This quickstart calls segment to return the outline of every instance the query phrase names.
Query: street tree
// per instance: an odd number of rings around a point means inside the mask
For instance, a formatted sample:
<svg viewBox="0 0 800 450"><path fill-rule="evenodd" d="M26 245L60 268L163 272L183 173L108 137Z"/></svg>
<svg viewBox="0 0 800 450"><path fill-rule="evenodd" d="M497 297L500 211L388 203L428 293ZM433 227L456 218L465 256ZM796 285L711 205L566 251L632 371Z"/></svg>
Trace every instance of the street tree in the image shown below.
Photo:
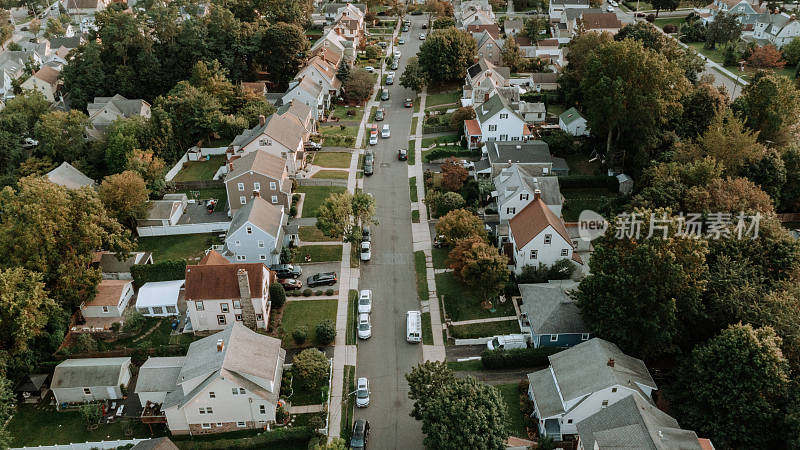
<svg viewBox="0 0 800 450"><path fill-rule="evenodd" d="M346 242L357 243L361 240L362 227L378 223L375 217L375 205L374 198L362 192L351 194L346 192L331 195L323 201L318 211L316 227L327 236L336 239L342 239Z"/></svg>
<svg viewBox="0 0 800 450"><path fill-rule="evenodd" d="M741 37L742 29L742 24L739 19L739 15L720 11L714 16L714 20L706 24L705 47L709 49L715 49L717 44L725 44L736 41Z"/></svg>
<svg viewBox="0 0 800 450"><path fill-rule="evenodd" d="M477 44L471 35L454 27L447 28L433 31L422 45L418 54L419 64L427 80L432 83L443 83L463 79L469 66L473 64L477 48Z"/></svg>
<svg viewBox="0 0 800 450"><path fill-rule="evenodd" d="M310 389L315 389L323 383L328 378L329 362L325 354L315 348L308 348L296 355L292 363L292 372L298 383Z"/></svg>
<svg viewBox="0 0 800 450"><path fill-rule="evenodd" d="M337 70L337 77L341 83L346 83L349 78L351 71L350 65L346 61L342 60Z"/></svg>
<svg viewBox="0 0 800 450"><path fill-rule="evenodd" d="M727 175L739 175L743 167L761 158L766 152L766 148L758 142L759 133L748 129L740 119L728 109L724 109L721 113L714 117L704 133L694 141L679 144L675 157L677 161L693 161L706 156L710 156L723 165Z"/></svg>
<svg viewBox="0 0 800 450"><path fill-rule="evenodd" d="M699 73L703 71L705 67L705 63L695 50L690 48L683 48L678 45L677 41L664 34L652 24L646 21L642 21L634 24L630 24L623 27L613 38L617 41L621 41L625 39L633 39L642 43L645 48L661 54L669 61L673 62L682 68L687 79L693 83L697 82Z"/></svg>
<svg viewBox="0 0 800 450"><path fill-rule="evenodd" d="M535 42L542 39L545 34L540 33L543 31L548 31L548 25L546 19L538 18L532 18L525 21L524 31L527 36L531 41Z"/></svg>
<svg viewBox="0 0 800 450"><path fill-rule="evenodd" d="M442 187L448 191L453 192L457 192L461 190L468 176L468 171L453 156L444 162L441 166L442 178Z"/></svg>
<svg viewBox="0 0 800 450"><path fill-rule="evenodd" d="M370 97L374 83L372 75L364 69L360 68L351 72L350 76L344 86L345 92L345 96L349 101L361 104Z"/></svg>
<svg viewBox="0 0 800 450"><path fill-rule="evenodd" d="M733 102L733 109L743 117L748 127L759 132L759 141L776 146L782 146L790 142L800 116L800 92L795 86L793 81L784 76L760 70L754 77L750 84L744 88L742 95Z"/></svg>
<svg viewBox="0 0 800 450"><path fill-rule="evenodd" d="M675 11L680 4L680 0L654 0L651 4L656 10L656 18L658 17L660 10L664 10Z"/></svg>
<svg viewBox="0 0 800 450"><path fill-rule="evenodd" d="M781 51L786 62L789 67L795 67L800 61L800 40L794 39L782 47Z"/></svg>
<svg viewBox="0 0 800 450"><path fill-rule="evenodd" d="M419 63L417 56L413 56L408 59L405 69L400 78L400 85L405 88L414 90L420 93L427 83L426 75Z"/></svg>
<svg viewBox="0 0 800 450"><path fill-rule="evenodd" d="M427 411L427 403L434 396L455 380L454 373L448 367L445 362L428 360L414 367L410 372L405 375L409 387L408 396L413 402L411 417L420 420Z"/></svg>
<svg viewBox="0 0 800 450"><path fill-rule="evenodd" d="M457 209L447 213L446 215L440 218L435 227L438 235L443 236L444 241L449 245L453 245L460 240L475 236L486 239L487 234L482 220L471 212L464 209Z"/></svg>
<svg viewBox="0 0 800 450"><path fill-rule="evenodd" d="M149 193L143 179L138 173L131 171L124 172L107 176L103 180L98 190L99 195L109 213L113 215L119 222L131 228L135 227L136 217L143 217L146 210Z"/></svg>
<svg viewBox="0 0 800 450"><path fill-rule="evenodd" d="M707 83L698 83L691 90L681 101L683 113L676 123L676 132L683 137L690 138L694 138L705 132L714 119L718 118L719 116L727 106L728 101L727 96L718 90L713 84Z"/></svg>
<svg viewBox="0 0 800 450"><path fill-rule="evenodd" d="M442 29L455 26L455 22L453 17L449 17L443 16L444 17L439 17L434 20L431 26L431 29Z"/></svg>
<svg viewBox="0 0 800 450"><path fill-rule="evenodd" d="M500 255L497 248L484 241L481 237L475 236L458 241L454 248L450 251L448 259L449 266L457 277L465 284L479 293L485 305L500 292L509 277L508 262L507 257Z"/></svg>

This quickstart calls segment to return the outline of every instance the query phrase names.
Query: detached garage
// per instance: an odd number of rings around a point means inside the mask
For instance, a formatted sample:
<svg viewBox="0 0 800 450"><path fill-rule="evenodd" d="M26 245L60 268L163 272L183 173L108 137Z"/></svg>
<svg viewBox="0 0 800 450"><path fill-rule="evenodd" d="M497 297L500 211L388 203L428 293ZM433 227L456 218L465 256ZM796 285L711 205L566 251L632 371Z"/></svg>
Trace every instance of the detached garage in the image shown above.
<svg viewBox="0 0 800 450"><path fill-rule="evenodd" d="M153 317L161 317L178 315L178 300L181 294L184 284L184 280L172 280L174 281L150 282L146 283L139 289L138 296L136 303L136 308L142 315Z"/></svg>
<svg viewBox="0 0 800 450"><path fill-rule="evenodd" d="M55 368L51 385L57 404L89 402L120 399L123 395L121 386L127 386L131 376L130 369L131 357L122 357L120 358L104 358L70 359L63 361Z"/></svg>
<svg viewBox="0 0 800 450"><path fill-rule="evenodd" d="M134 290L132 281L124 280L104 280L98 285L96 294L93 300L84 303L81 307L81 312L85 318L97 318L110 317L115 318L122 317L125 309L129 301L134 294Z"/></svg>

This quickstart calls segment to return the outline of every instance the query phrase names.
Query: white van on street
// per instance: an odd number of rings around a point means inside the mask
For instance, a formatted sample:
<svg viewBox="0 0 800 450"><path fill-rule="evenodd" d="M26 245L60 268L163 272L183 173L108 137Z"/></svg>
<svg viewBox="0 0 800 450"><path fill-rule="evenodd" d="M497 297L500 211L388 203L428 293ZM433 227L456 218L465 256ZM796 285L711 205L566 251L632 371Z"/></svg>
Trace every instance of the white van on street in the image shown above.
<svg viewBox="0 0 800 450"><path fill-rule="evenodd" d="M406 338L407 342L412 343L419 343L422 341L421 332L421 311L408 311L406 315Z"/></svg>

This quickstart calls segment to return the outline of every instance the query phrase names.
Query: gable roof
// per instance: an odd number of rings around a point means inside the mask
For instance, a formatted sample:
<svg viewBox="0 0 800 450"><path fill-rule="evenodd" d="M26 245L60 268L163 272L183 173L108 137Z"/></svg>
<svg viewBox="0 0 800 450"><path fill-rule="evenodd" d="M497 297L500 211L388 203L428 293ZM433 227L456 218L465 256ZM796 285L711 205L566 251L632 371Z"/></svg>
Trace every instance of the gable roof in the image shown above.
<svg viewBox="0 0 800 450"><path fill-rule="evenodd" d="M516 29L520 29L523 27L524 23L522 19L507 19L504 23L504 28L507 30L512 28Z"/></svg>
<svg viewBox="0 0 800 450"><path fill-rule="evenodd" d="M676 420L653 405L635 395L630 395L599 411L576 424L579 435L586 448L593 447L596 443L600 449L625 448L660 450L698 450L702 449L695 431L681 429Z"/></svg>
<svg viewBox="0 0 800 450"><path fill-rule="evenodd" d="M263 125L259 124L252 128L244 131L239 135L234 138L230 145L236 147L243 147L254 141L263 134L271 138L290 150L296 149L302 141L305 130L300 124L280 115L273 114L265 118L265 122Z"/></svg>
<svg viewBox="0 0 800 450"><path fill-rule="evenodd" d="M131 267L137 264L144 264L150 259L151 253L149 252L131 252L127 257L122 260L118 259L115 253L107 251L102 252L98 252L95 256L102 272L105 273L122 273L131 271Z"/></svg>
<svg viewBox="0 0 800 450"><path fill-rule="evenodd" d="M584 6L588 6L589 4L589 0L551 0L550 4L553 5L563 5Z"/></svg>
<svg viewBox="0 0 800 450"><path fill-rule="evenodd" d="M140 442L130 449L132 450L180 450L168 437L161 437L159 438L149 439L145 441Z"/></svg>
<svg viewBox="0 0 800 450"><path fill-rule="evenodd" d="M240 293L237 273L239 268L247 270L251 296L260 297L263 285L266 281L263 276L269 276L269 271L263 263L229 263L222 264L188 265L185 271L185 299L191 301L210 299L240 299Z"/></svg>
<svg viewBox="0 0 800 450"><path fill-rule="evenodd" d="M548 205L562 205L562 199L558 177L554 176L533 176L525 168L518 164L513 164L509 167L503 168L493 180L497 192L501 200L506 200L508 196L515 194L519 188L525 188L529 193L533 194L537 189L541 191L541 199Z"/></svg>
<svg viewBox="0 0 800 450"><path fill-rule="evenodd" d="M42 66L38 71L33 74L33 76L47 83L53 87L57 84L60 73L59 71L49 66Z"/></svg>
<svg viewBox="0 0 800 450"><path fill-rule="evenodd" d="M635 390L639 390L637 383L657 389L657 387L643 361L625 354L614 344L599 338L593 338L564 351L549 356L550 363L563 398L567 401L616 385L625 386ZM609 366L609 361L614 360L614 367Z"/></svg>
<svg viewBox="0 0 800 450"><path fill-rule="evenodd" d="M519 288L524 301L519 310L526 313L536 334L588 333L588 329L582 320L579 308L568 292L576 287L578 283L571 280L553 280L546 283L520 284Z"/></svg>
<svg viewBox="0 0 800 450"><path fill-rule="evenodd" d="M583 25L586 30L601 29L615 29L622 28L622 23L614 13L586 13L582 15L582 21Z"/></svg>
<svg viewBox="0 0 800 450"><path fill-rule="evenodd" d="M562 220L557 217L544 202L541 198L535 198L513 217L509 221L509 226L515 242L517 249L521 249L550 225L566 242L572 242Z"/></svg>
<svg viewBox="0 0 800 450"><path fill-rule="evenodd" d="M308 128L309 123L312 119L312 110L309 106L293 98L289 103L281 106L277 109L277 113L282 116L287 114L291 117L297 119L304 128Z"/></svg>
<svg viewBox="0 0 800 450"><path fill-rule="evenodd" d="M505 164L509 163L530 164L545 164L552 163L552 157L549 151L549 147L546 142L537 140L524 142L518 141L511 142L493 141L487 141L485 144L489 161L493 164Z"/></svg>
<svg viewBox="0 0 800 450"><path fill-rule="evenodd" d="M140 367L137 379L135 392L171 392L177 389L177 380L181 370L185 362L185 357L180 356L178 357L151 357Z"/></svg>
<svg viewBox="0 0 800 450"><path fill-rule="evenodd" d="M95 185L95 182L73 166L67 162L63 162L59 166L46 174L47 178L52 182L70 189L78 189L82 187L89 186L91 187Z"/></svg>
<svg viewBox="0 0 800 450"><path fill-rule="evenodd" d="M515 116L520 120L523 120L513 108L508 103L504 96L497 93L494 93L489 99L476 109L476 117L480 123L483 123L505 109Z"/></svg>
<svg viewBox="0 0 800 450"><path fill-rule="evenodd" d="M111 386L118 387L118 383L124 366L129 365L131 357L119 357L117 358L95 358L67 359L56 366L51 384L51 388L74 388L104 386Z"/></svg>
<svg viewBox="0 0 800 450"><path fill-rule="evenodd" d="M569 125L574 122L580 119L585 119L575 107L571 107L560 115L559 114L559 118L565 125Z"/></svg>
<svg viewBox="0 0 800 450"><path fill-rule="evenodd" d="M215 250L210 250L200 261L197 265L217 265L232 264L228 260Z"/></svg>
<svg viewBox="0 0 800 450"><path fill-rule="evenodd" d="M230 235L244 226L249 222L277 239L283 220L283 209L268 202L259 196L255 196L251 200L236 211L229 227L228 235Z"/></svg>
<svg viewBox="0 0 800 450"><path fill-rule="evenodd" d="M531 74L532 80L536 83L557 83L559 74L555 73L545 72L541 72L539 73L535 73Z"/></svg>
<svg viewBox="0 0 800 450"><path fill-rule="evenodd" d="M125 288L133 282L129 280L102 280L97 287L97 291L95 296L92 300L85 303L85 306L118 306L122 294Z"/></svg>
<svg viewBox="0 0 800 450"><path fill-rule="evenodd" d="M500 27L496 24L474 24L472 25L467 25L466 30L470 33L488 32L494 39L500 39Z"/></svg>
<svg viewBox="0 0 800 450"><path fill-rule="evenodd" d="M150 112L150 104L144 100L140 99L128 99L119 94L109 97L95 97L92 103L87 105L87 110L91 119L102 111L107 111L118 116L126 117L139 116L147 116Z"/></svg>
<svg viewBox="0 0 800 450"><path fill-rule="evenodd" d="M71 37L53 37L49 39L51 49L57 49L63 47L70 49L76 48L82 44L83 38L82 34L77 33Z"/></svg>
<svg viewBox="0 0 800 450"><path fill-rule="evenodd" d="M551 372L549 368L527 374L527 375L536 404L543 419L564 413L565 411Z"/></svg>
<svg viewBox="0 0 800 450"><path fill-rule="evenodd" d="M259 149L248 153L238 158L232 162L233 167L226 177L226 181L231 180L245 173L252 171L276 180L282 180L287 160Z"/></svg>

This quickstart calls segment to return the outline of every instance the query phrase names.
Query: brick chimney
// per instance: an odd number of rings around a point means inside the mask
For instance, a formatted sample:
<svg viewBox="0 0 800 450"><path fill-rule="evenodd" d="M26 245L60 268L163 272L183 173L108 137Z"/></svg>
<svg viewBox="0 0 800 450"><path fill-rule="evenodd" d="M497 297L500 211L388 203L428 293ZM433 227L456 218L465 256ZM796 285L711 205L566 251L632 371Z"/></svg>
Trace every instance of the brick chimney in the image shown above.
<svg viewBox="0 0 800 450"><path fill-rule="evenodd" d="M539 189L535 189L534 192L534 201L539 200L541 197L541 190Z"/></svg>
<svg viewBox="0 0 800 450"><path fill-rule="evenodd" d="M253 193L253 198L260 197L260 192L258 190L254 190Z"/></svg>
<svg viewBox="0 0 800 450"><path fill-rule="evenodd" d="M228 168L229 172L233 171L233 163L231 162L228 163Z"/></svg>
<svg viewBox="0 0 800 450"><path fill-rule="evenodd" d="M252 330L256 330L257 326L255 312L252 301L248 272L245 268L239 268L237 271L237 277L240 295L240 302L242 313L243 324Z"/></svg>
<svg viewBox="0 0 800 450"><path fill-rule="evenodd" d="M263 115L259 115L259 124L260 126L264 126L266 122L266 117Z"/></svg>
<svg viewBox="0 0 800 450"><path fill-rule="evenodd" d="M615 360L612 358L610 358L607 363L608 366L612 368L615 366Z"/></svg>
<svg viewBox="0 0 800 450"><path fill-rule="evenodd" d="M224 342L222 339L218 339L220 340L217 340L217 352L222 352L224 348Z"/></svg>

